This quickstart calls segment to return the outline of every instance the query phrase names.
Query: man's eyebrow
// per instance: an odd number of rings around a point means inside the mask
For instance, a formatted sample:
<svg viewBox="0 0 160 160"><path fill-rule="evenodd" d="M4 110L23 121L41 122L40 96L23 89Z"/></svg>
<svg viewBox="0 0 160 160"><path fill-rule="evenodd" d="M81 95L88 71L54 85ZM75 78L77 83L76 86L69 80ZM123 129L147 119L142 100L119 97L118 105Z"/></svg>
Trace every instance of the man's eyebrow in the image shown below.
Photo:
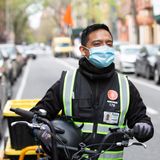
<svg viewBox="0 0 160 160"><path fill-rule="evenodd" d="M105 41L109 42L113 42L113 40L111 39L109 39Z"/></svg>
<svg viewBox="0 0 160 160"><path fill-rule="evenodd" d="M97 42L102 42L104 40L96 39L98 40L93 40L92 43ZM113 40L106 40L106 42L113 42Z"/></svg>
<svg viewBox="0 0 160 160"><path fill-rule="evenodd" d="M102 42L104 40L96 39L98 40L94 40L91 42Z"/></svg>

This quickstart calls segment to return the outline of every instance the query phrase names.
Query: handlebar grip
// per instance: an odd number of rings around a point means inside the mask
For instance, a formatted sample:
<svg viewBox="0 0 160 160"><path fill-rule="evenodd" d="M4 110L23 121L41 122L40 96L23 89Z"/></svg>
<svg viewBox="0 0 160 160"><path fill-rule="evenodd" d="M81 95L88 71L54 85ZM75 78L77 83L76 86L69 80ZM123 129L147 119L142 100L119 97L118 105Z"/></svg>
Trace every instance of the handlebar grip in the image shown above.
<svg viewBox="0 0 160 160"><path fill-rule="evenodd" d="M18 108L10 108L10 111L12 111L21 116L28 120L32 120L32 119L34 115L34 113L30 111L28 111Z"/></svg>
<svg viewBox="0 0 160 160"><path fill-rule="evenodd" d="M129 129L126 131L124 132L130 136L130 137L134 137L135 134L134 129Z"/></svg>

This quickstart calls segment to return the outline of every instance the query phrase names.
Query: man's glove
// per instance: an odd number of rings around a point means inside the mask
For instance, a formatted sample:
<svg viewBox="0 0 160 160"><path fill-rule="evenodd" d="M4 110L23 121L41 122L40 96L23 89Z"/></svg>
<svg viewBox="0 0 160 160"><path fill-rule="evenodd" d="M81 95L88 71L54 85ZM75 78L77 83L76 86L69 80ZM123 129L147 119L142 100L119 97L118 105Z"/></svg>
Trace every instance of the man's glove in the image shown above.
<svg viewBox="0 0 160 160"><path fill-rule="evenodd" d="M149 136L150 133L152 128L151 127L149 124L141 122L142 123L136 123L134 127L133 126L134 132L134 134L135 138L139 140L139 141L143 141L143 139L144 139L148 138L146 137Z"/></svg>

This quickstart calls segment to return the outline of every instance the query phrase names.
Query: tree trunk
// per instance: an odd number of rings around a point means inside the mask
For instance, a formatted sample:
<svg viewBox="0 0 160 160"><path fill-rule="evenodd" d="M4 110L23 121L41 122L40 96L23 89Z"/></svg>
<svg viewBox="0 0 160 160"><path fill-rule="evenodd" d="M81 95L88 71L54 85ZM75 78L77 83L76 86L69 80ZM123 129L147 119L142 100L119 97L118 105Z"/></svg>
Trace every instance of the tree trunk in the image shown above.
<svg viewBox="0 0 160 160"><path fill-rule="evenodd" d="M134 25L134 32L136 36L136 43L139 44L139 27L137 23L136 16L136 9L135 0L130 0L131 2L131 13L133 17Z"/></svg>

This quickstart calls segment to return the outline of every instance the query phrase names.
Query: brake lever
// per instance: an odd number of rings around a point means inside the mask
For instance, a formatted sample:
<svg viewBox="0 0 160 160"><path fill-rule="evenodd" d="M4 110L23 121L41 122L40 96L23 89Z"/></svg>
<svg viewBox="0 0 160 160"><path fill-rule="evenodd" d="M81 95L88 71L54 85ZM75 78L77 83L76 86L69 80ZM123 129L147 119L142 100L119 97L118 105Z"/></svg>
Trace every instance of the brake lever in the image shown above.
<svg viewBox="0 0 160 160"><path fill-rule="evenodd" d="M128 147L129 147L133 145L143 146L146 150L147 146L147 145L143 143L139 142L130 142L128 143Z"/></svg>
<svg viewBox="0 0 160 160"><path fill-rule="evenodd" d="M43 127L39 125L34 123L33 124L26 121L15 121L17 122L13 122L11 123L11 127L12 127L18 124L23 124L24 126L24 124L28 126L29 128L34 129L32 128L37 129L39 129ZM45 128L44 127L44 129L45 129Z"/></svg>
<svg viewBox="0 0 160 160"><path fill-rule="evenodd" d="M146 149L147 148L146 144L139 142L131 142L127 141L123 141L121 142L117 142L116 145L118 146L129 147L133 145L137 145L142 146Z"/></svg>

